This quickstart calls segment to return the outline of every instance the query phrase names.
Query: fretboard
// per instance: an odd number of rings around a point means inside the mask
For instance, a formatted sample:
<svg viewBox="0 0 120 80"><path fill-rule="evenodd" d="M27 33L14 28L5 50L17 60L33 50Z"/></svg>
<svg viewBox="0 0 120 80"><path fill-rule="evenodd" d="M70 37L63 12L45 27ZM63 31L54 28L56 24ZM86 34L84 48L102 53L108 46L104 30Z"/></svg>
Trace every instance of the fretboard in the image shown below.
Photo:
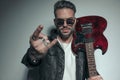
<svg viewBox="0 0 120 80"><path fill-rule="evenodd" d="M87 60L88 64L88 69L89 77L95 76L98 75L97 73L95 61L94 53L93 42L88 42L90 43L85 43L86 51Z"/></svg>

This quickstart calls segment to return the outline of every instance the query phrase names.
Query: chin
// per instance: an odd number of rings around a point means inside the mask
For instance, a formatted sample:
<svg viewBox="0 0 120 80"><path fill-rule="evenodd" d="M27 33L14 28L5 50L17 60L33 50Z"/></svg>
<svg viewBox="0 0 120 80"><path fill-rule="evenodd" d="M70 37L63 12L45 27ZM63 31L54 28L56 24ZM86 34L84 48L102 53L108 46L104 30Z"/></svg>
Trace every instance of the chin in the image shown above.
<svg viewBox="0 0 120 80"><path fill-rule="evenodd" d="M58 33L61 38L66 39L67 39L72 35L73 31L69 31L65 33L65 32L60 31L62 30L58 30Z"/></svg>
<svg viewBox="0 0 120 80"><path fill-rule="evenodd" d="M70 37L71 35L71 33L63 33L61 36L61 37L66 39Z"/></svg>

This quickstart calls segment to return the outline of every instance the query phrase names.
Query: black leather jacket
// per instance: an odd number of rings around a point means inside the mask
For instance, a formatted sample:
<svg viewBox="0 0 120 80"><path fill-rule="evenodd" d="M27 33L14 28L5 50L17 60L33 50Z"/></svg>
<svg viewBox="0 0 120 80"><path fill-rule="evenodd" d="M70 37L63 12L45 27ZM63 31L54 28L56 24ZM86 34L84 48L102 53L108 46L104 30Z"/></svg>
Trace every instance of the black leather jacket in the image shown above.
<svg viewBox="0 0 120 80"><path fill-rule="evenodd" d="M34 53L35 54L37 53L38 54L34 49L30 47L27 52L24 56L22 60L22 63L26 65L26 66L30 68L30 70L28 74L28 80L62 80L64 71L64 66L65 62L64 57L65 59L64 54L65 54L62 48L59 43L56 43L53 47L49 49L47 54L43 57L38 60L36 64L32 63L30 56L30 55ZM78 49L78 51L76 57L76 80L85 80L86 77L87 79L87 73L88 73L87 69L86 62L85 52L82 51Z"/></svg>

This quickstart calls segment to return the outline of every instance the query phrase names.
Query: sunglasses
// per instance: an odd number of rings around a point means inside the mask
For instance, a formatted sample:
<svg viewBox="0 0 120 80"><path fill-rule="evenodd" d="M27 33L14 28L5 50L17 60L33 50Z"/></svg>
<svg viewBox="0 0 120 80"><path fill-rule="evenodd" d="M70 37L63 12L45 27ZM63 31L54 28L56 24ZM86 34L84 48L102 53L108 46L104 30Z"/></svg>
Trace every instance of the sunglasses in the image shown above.
<svg viewBox="0 0 120 80"><path fill-rule="evenodd" d="M56 26L58 26L59 27L64 25L64 21L66 21L66 24L70 26L72 26L75 22L75 18L67 18L67 19L55 18L55 22Z"/></svg>

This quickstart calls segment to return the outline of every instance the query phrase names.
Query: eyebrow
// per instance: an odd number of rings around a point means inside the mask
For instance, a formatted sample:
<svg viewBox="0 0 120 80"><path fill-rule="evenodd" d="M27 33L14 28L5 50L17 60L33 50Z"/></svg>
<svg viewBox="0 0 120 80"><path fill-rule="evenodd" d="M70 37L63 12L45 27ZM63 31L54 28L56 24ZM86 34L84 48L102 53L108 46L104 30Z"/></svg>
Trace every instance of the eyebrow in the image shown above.
<svg viewBox="0 0 120 80"><path fill-rule="evenodd" d="M57 19L72 19L76 17L70 17L68 18L54 18Z"/></svg>

